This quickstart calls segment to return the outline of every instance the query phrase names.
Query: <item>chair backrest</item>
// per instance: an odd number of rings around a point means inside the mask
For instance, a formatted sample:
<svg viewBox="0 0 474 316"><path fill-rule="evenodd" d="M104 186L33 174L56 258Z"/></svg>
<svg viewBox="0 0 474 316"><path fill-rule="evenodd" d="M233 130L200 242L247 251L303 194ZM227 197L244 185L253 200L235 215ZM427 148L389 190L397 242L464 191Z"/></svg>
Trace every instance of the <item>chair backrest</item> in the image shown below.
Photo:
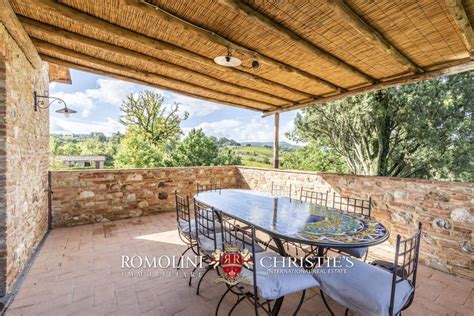
<svg viewBox="0 0 474 316"><path fill-rule="evenodd" d="M302 186L300 193L300 200L304 202L306 202L317 205L323 206L327 206L328 194L328 192L319 192L311 190L305 189Z"/></svg>
<svg viewBox="0 0 474 316"><path fill-rule="evenodd" d="M400 235L397 235L393 275L392 279L392 283L390 305L390 315L393 315L395 293L397 284L406 280L410 283L413 288L413 293L409 302L405 305L403 309L407 308L412 302L414 297L414 293L416 289L416 279L419 257L420 241L422 229L422 224L420 222L416 233L412 237L402 240Z"/></svg>
<svg viewBox="0 0 474 316"><path fill-rule="evenodd" d="M372 200L370 196L368 200L354 198L344 197L337 195L333 192L333 203L332 207L337 210L344 211L350 213L364 215L370 217L371 215Z"/></svg>
<svg viewBox="0 0 474 316"><path fill-rule="evenodd" d="M177 219L178 223L181 219L181 221L185 221L189 226L189 232L191 229L191 222L189 196L187 195L183 196L179 195L177 191L175 191L176 211ZM178 227L180 227L179 224Z"/></svg>
<svg viewBox="0 0 474 316"><path fill-rule="evenodd" d="M197 193L208 191L219 191L222 189L221 184L222 183L212 183L204 184L197 183L196 185L196 189Z"/></svg>
<svg viewBox="0 0 474 316"><path fill-rule="evenodd" d="M229 215L225 215L221 212L219 212L219 216L221 224L222 240L222 250L227 246L238 246L241 251L247 250L252 256L252 262L255 262L253 265L249 265L248 269L252 271L253 279L253 294L255 298L258 298L257 281L256 269L254 267L256 263L255 261L256 255L255 246L257 242L256 231L255 226L245 224L244 226L235 218ZM258 306L261 306L257 299L253 299L256 315L258 315ZM243 269L247 269L244 266ZM235 289L239 291L239 288Z"/></svg>
<svg viewBox="0 0 474 316"><path fill-rule="evenodd" d="M288 197L292 198L293 188L291 184L288 186L277 184L276 185L273 181L271 184L271 193L273 196L280 197Z"/></svg>
<svg viewBox="0 0 474 316"><path fill-rule="evenodd" d="M205 204L199 202L195 200L194 204L195 220L196 237L199 245L200 239L205 238L211 240L214 244L214 248L215 250L219 244L220 246L220 241L217 240L216 231L216 225L219 225L214 209Z"/></svg>

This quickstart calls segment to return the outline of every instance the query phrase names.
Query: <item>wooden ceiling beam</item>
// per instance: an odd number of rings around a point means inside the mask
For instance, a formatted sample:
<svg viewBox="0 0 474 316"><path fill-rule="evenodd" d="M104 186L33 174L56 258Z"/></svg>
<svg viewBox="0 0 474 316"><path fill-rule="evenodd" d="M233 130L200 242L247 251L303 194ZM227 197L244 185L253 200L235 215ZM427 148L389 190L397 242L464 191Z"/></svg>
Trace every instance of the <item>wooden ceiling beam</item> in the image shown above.
<svg viewBox="0 0 474 316"><path fill-rule="evenodd" d="M218 65L211 59L180 47L143 35L128 29L121 27L78 10L52 0L23 0L21 4L44 9L51 15L57 15L64 19L70 20L96 29L103 33L123 40L127 40L135 43L137 51L140 47L146 47L151 50L157 50L172 54L187 60L191 60L205 66L210 67L221 73L237 77L244 80L258 82L266 86L270 89L284 90L288 94L298 95L302 99L311 97L312 95L281 83L263 78L253 74L244 72L236 68L225 67ZM277 92L270 91L274 94ZM81 34L86 36L89 34ZM145 49L142 53L146 53Z"/></svg>
<svg viewBox="0 0 474 316"><path fill-rule="evenodd" d="M401 85L413 83L446 75L451 75L463 72L474 70L474 61L467 61L469 62L449 67L425 72L421 74L415 74L383 82L369 86L356 89L333 96L315 99L311 101L302 102L297 105L289 106L287 107L263 112L262 115L264 117L272 115L276 113L286 112L301 109L315 105L330 102L364 93L371 92Z"/></svg>
<svg viewBox="0 0 474 316"><path fill-rule="evenodd" d="M148 72L141 70L137 70L128 66L105 60L85 54L76 52L32 37L32 40L40 53L54 57L54 55L69 58L94 65L111 68L123 72L129 73L134 76L142 74L144 77L161 82L156 84L159 88L170 90L174 90L180 93L183 91L199 91L199 93L193 93L205 98L208 96L211 98L220 102L229 102L250 108L263 110L267 108L275 109L276 107L262 102L226 94L176 79ZM182 87L182 89L166 86L169 84ZM246 101L245 103L241 103L238 101Z"/></svg>
<svg viewBox="0 0 474 316"><path fill-rule="evenodd" d="M383 35L367 23L344 2L344 0L329 0L328 3L336 14L345 22L347 23L355 30L378 47L382 48L386 53L390 55L398 62L406 67L408 71L415 73L421 73L425 71L418 66L385 38Z"/></svg>
<svg viewBox="0 0 474 316"><path fill-rule="evenodd" d="M119 74L113 71L121 72L118 70L107 71L96 68L93 68L80 64L75 63L47 55L46 54L38 53L42 60L69 68L104 76L138 84L148 86L154 88L159 88L165 90L175 92L187 96L205 101L212 101L218 103L253 111L259 111L259 110L242 105L229 102L223 102L219 100L201 97L201 96L182 91L180 91L160 86L154 83L149 80L139 79L135 76Z"/></svg>
<svg viewBox="0 0 474 316"><path fill-rule="evenodd" d="M147 2L143 0L126 0L126 3L130 6L154 16L179 29L185 30L187 32L191 33L198 38L213 42L238 53L237 57L241 57L252 60L257 60L264 66L275 68L289 75L297 75L304 79L311 80L318 84L338 92L344 91L345 89L339 86L301 69L294 67L283 62L267 56L257 51L254 51L237 43L233 42L214 32L193 24L168 12L156 5Z"/></svg>
<svg viewBox="0 0 474 316"><path fill-rule="evenodd" d="M0 22L4 25L6 29L13 39L17 44L24 54L30 64L36 69L39 69L44 66L34 46L31 41L26 32L23 28L11 6L8 0L0 0Z"/></svg>
<svg viewBox="0 0 474 316"><path fill-rule="evenodd" d="M71 76L70 73L69 68L59 65L53 63L49 63L49 70L48 68L49 80L51 82L56 82L66 84L72 84Z"/></svg>
<svg viewBox="0 0 474 316"><path fill-rule="evenodd" d="M78 43L100 50L103 50L115 53L131 58L150 62L161 68L178 72L192 74L191 79L199 82L203 79L208 80L217 85L236 91L235 93L225 92L237 96L241 96L246 93L250 93L266 100L271 98L273 103L263 100L255 99L255 101L264 102L270 105L275 105L290 104L295 102L288 99L281 98L270 94L242 86L237 86L222 80L189 69L163 60L118 46L100 41L75 33L70 32L50 25L21 16L19 16L19 20L30 35L36 31L47 36L63 38ZM46 39L40 38L48 42L52 42ZM40 37L32 35L38 39ZM186 80L190 83L194 83L193 82Z"/></svg>
<svg viewBox="0 0 474 316"><path fill-rule="evenodd" d="M351 65L339 58L320 48L289 29L271 19L247 4L237 0L216 0L221 4L226 6L247 17L257 24L276 30L284 39L294 43L322 59L332 64L338 68L346 71L370 83L375 83L377 80L354 66Z"/></svg>
<svg viewBox="0 0 474 316"><path fill-rule="evenodd" d="M464 7L461 0L446 0L447 6L452 17L461 33L461 36L464 44L469 53L471 60L474 60L474 33L472 24L467 15Z"/></svg>

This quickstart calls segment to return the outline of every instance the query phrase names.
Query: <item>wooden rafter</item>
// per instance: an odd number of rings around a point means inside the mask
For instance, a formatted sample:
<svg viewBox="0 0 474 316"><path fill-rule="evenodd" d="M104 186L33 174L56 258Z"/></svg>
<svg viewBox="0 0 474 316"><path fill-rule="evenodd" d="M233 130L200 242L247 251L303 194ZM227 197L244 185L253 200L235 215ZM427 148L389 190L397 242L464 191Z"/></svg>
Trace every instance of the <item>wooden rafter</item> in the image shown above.
<svg viewBox="0 0 474 316"><path fill-rule="evenodd" d="M277 108L266 103L256 101L211 90L177 79L141 70L137 70L125 65L120 64L84 54L55 45L49 43L38 39L32 38L33 42L41 54L47 55L53 57L59 56L66 59L72 59L76 61L80 64L88 63L100 67L104 67L118 70L122 72L129 73L134 77L138 74L142 73L145 77L154 80L151 82L157 82L156 86L163 89L174 90L179 92L188 91L195 91L194 94L204 97L209 97L220 102L227 102L240 105L244 107L252 108L251 107L264 109L267 108Z"/></svg>
<svg viewBox="0 0 474 316"><path fill-rule="evenodd" d="M205 101L209 101L253 111L259 111L258 109L248 106L227 101L224 101L210 97L204 97L197 94L172 88L166 86L162 86L155 81L153 76L148 73L144 72L128 71L120 65L116 65L112 63L101 65L94 65L93 67L82 64L83 61L73 62L47 55L40 52L39 53L42 60L85 72L88 72L134 83L160 89L178 93L187 96Z"/></svg>
<svg viewBox="0 0 474 316"><path fill-rule="evenodd" d="M445 75L450 75L468 71L474 70L474 61L470 61L463 64L453 66L436 70L428 71L421 74L416 74L383 82L369 86L356 89L333 96L315 99L314 100L302 102L298 104L284 108L267 111L264 111L262 115L264 117L277 113L285 112L300 109L311 106L334 101L364 93L370 92L383 89L406 84L413 83L434 78Z"/></svg>
<svg viewBox="0 0 474 316"><path fill-rule="evenodd" d="M190 83L200 83L203 79L223 87L235 92L229 93L240 97L242 92L246 92L258 99L255 101L263 101L273 105L277 105L294 103L290 100L274 96L270 94L249 88L236 86L222 80L217 79L208 75L196 72L187 68L164 61L157 58L134 51L118 46L100 41L84 36L42 23L25 17L19 16L20 21L31 36L35 37L35 33L45 34L50 38L59 37L97 49L116 53L129 58L147 61L163 69L174 71L182 73L192 74L188 79ZM36 38L48 41L47 39L39 38L37 35ZM271 102L263 100L273 100Z"/></svg>
<svg viewBox="0 0 474 316"><path fill-rule="evenodd" d="M120 74L121 70L120 68L115 68L113 67L107 70L103 70L102 67L97 68L93 68L86 66L82 64L75 63L40 53L40 56L42 60L69 68L92 73L117 79L135 83L152 87L179 93L179 94L206 101L211 101L232 106L249 110L257 111L257 109L230 102L223 102L219 100L201 96L184 91L180 91L161 86L157 84L150 79L146 79L146 74L136 73Z"/></svg>
<svg viewBox="0 0 474 316"><path fill-rule="evenodd" d="M160 20L164 20L178 29L182 29L193 34L195 36L210 41L237 52L242 57L253 60L254 59L258 60L262 65L276 68L288 74L295 74L304 79L307 79L335 91L340 92L346 90L338 86L319 77L305 71L269 57L259 52L253 51L248 48L227 39L212 31L207 30L202 27L198 27L186 22L181 18L176 17L155 5L149 4L148 2L141 0L126 0L127 4L148 14L155 16Z"/></svg>
<svg viewBox="0 0 474 316"><path fill-rule="evenodd" d="M471 60L474 60L474 33L472 25L467 15L461 0L446 0L447 5L454 21L455 21L458 28L460 30L463 42L469 52Z"/></svg>
<svg viewBox="0 0 474 316"><path fill-rule="evenodd" d="M38 69L43 66L43 64L31 41L18 20L18 19L11 7L8 0L0 0L0 21L5 27L15 40L20 48L22 50L26 57L33 67Z"/></svg>
<svg viewBox="0 0 474 316"><path fill-rule="evenodd" d="M242 79L248 81L258 82L272 89L286 90L288 94L296 94L301 96L301 98L309 98L311 95L287 85L260 77L254 74L248 73L235 68L223 67L214 63L213 59L202 56L196 53L162 41L142 35L131 30L118 26L83 12L52 0L26 0L22 1L33 7L41 7L50 12L50 14L56 14L64 18L84 24L99 30L103 33L109 34L117 38L128 40L137 44L137 50L147 46L151 50L158 50L166 52L182 58L186 60L191 60L207 67L213 68L218 72L225 73ZM143 50L142 53L147 53L147 50ZM81 34L86 36L88 34Z"/></svg>
<svg viewBox="0 0 474 316"><path fill-rule="evenodd" d="M325 60L333 65L369 82L373 84L376 80L356 67L349 64L337 57L327 52L285 27L266 16L243 2L236 0L218 0L218 3L225 5L240 13L245 15L256 23L273 29L279 32L280 35L287 40L300 46L311 52L316 56Z"/></svg>
<svg viewBox="0 0 474 316"><path fill-rule="evenodd" d="M376 45L380 47L411 72L416 73L421 73L424 71L419 67L396 47L392 44L379 32L367 23L359 16L342 0L329 0L328 3L340 18L367 39Z"/></svg>
<svg viewBox="0 0 474 316"><path fill-rule="evenodd" d="M65 84L72 84L72 82L69 68L59 65L53 63L49 63L49 67L48 71L49 77L50 82L57 82Z"/></svg>

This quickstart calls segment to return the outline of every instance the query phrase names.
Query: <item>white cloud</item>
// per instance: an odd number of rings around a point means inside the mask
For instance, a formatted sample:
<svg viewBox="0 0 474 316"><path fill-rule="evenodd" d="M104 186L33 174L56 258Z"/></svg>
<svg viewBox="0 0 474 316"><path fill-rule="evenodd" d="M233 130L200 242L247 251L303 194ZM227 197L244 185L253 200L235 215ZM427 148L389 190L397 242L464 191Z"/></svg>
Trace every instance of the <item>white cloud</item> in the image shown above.
<svg viewBox="0 0 474 316"><path fill-rule="evenodd" d="M273 120L270 118L254 118L247 122L245 122L233 119L228 119L212 122L202 122L193 128L201 129L208 135L231 138L239 142L268 142L273 141ZM284 134L293 128L293 123L289 122L280 129L280 141L288 141ZM192 129L190 128L185 128L185 135Z"/></svg>
<svg viewBox="0 0 474 316"><path fill-rule="evenodd" d="M215 103L161 90L142 86L132 83L120 80L105 78L101 78L96 81L98 88L89 89L72 93L61 92L56 90L59 86L54 83L50 84L51 95L65 100L68 106L80 112L82 117L86 118L91 115L97 103L105 103L119 107L124 99L132 93L137 96L139 91L147 89L154 91L161 94L165 97L165 105L169 107L174 103L178 103L182 114L186 111L193 117L203 117L220 110L226 106Z"/></svg>
<svg viewBox="0 0 474 316"><path fill-rule="evenodd" d="M162 93L165 97L166 101L165 102L169 105L176 103L179 103L180 112L184 113L185 111L189 113L190 117L203 117L223 109L227 106L207 101L173 93L165 92L158 90L158 92Z"/></svg>
<svg viewBox="0 0 474 316"><path fill-rule="evenodd" d="M50 130L52 133L71 134L87 134L91 132L103 132L106 136L110 136L113 133L118 132L125 133L125 127L116 120L109 117L102 121L92 121L86 122L74 120L70 118L66 119L55 117L50 117Z"/></svg>
<svg viewBox="0 0 474 316"><path fill-rule="evenodd" d="M51 95L63 99L69 107L80 112L82 117L86 118L90 116L97 103L107 103L118 107L126 96L138 89L138 85L115 79L101 79L103 78L97 80L98 88L84 90L84 92L80 91L72 93L68 93L59 91L55 91L58 85L50 85Z"/></svg>

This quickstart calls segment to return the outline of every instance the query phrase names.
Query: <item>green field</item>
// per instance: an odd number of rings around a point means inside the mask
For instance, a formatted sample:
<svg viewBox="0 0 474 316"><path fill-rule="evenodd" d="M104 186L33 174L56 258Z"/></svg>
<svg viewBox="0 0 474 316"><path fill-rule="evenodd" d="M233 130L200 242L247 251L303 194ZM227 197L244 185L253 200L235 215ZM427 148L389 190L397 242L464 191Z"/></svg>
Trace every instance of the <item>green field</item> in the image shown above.
<svg viewBox="0 0 474 316"><path fill-rule="evenodd" d="M272 149L267 147L247 146L238 147L233 149L238 153L242 160L242 164L245 166L262 167L271 167L271 162L273 154Z"/></svg>

